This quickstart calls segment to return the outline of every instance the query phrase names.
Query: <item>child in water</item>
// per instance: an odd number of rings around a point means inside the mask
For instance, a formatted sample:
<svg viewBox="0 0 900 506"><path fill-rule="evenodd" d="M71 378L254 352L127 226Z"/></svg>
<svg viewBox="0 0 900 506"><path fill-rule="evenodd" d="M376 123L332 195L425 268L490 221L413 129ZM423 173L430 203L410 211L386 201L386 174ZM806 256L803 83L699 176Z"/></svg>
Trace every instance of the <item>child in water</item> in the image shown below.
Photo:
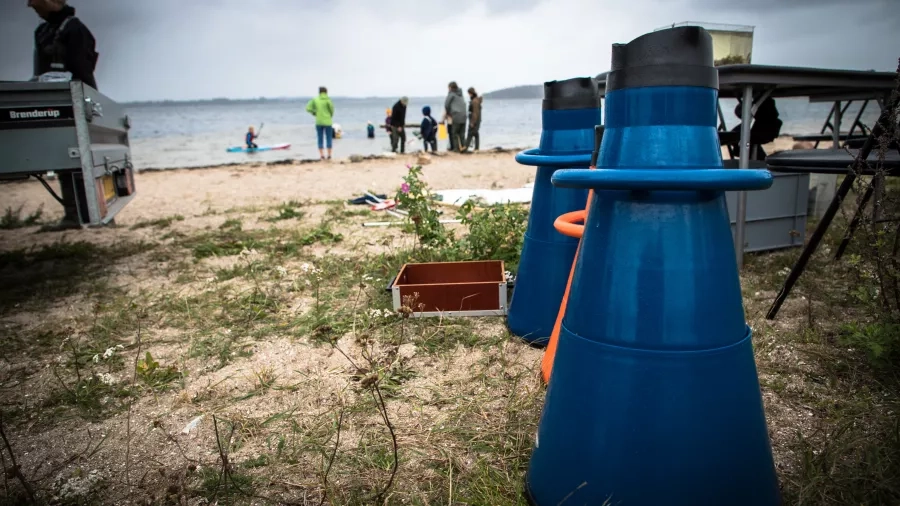
<svg viewBox="0 0 900 506"><path fill-rule="evenodd" d="M367 137L371 139L375 138L375 128L371 121L367 121Z"/></svg>
<svg viewBox="0 0 900 506"><path fill-rule="evenodd" d="M424 117L420 126L420 130L424 145L424 151L427 152L430 145L432 152L437 152L437 135L438 125L436 120L431 115L431 110L430 106L424 106L422 112Z"/></svg>
<svg viewBox="0 0 900 506"><path fill-rule="evenodd" d="M391 122L392 110L393 109L390 108L386 109L386 117L384 123L382 127L389 133L391 132Z"/></svg>
<svg viewBox="0 0 900 506"><path fill-rule="evenodd" d="M254 149L258 148L257 144L253 141L259 136L255 134L254 126L250 126L246 135L245 140L247 149Z"/></svg>

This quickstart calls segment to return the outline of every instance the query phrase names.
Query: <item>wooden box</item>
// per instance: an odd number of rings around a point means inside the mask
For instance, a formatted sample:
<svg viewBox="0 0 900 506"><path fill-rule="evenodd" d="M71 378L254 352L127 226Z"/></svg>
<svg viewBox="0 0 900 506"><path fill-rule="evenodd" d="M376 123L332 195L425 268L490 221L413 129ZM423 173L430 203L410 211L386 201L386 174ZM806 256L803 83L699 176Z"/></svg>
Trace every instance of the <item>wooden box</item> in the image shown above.
<svg viewBox="0 0 900 506"><path fill-rule="evenodd" d="M404 264L391 286L394 311L399 310L402 306L411 302L412 316L419 317L442 316L503 316L507 314L507 284L505 276L504 263L500 261L471 261L467 262L448 262Z"/></svg>

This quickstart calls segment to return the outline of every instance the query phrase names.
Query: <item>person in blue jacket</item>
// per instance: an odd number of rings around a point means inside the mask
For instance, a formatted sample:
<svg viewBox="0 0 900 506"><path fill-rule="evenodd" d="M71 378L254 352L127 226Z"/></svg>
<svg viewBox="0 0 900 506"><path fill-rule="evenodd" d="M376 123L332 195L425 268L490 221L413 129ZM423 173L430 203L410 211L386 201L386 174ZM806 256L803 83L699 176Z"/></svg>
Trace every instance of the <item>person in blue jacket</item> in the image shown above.
<svg viewBox="0 0 900 506"><path fill-rule="evenodd" d="M250 125L248 132L246 133L245 140L246 146L248 150L254 149L258 148L257 144L253 141L259 136L255 132L254 127Z"/></svg>
<svg viewBox="0 0 900 506"><path fill-rule="evenodd" d="M431 115L431 110L430 106L424 106L422 112L424 117L420 126L420 131L424 144L424 151L427 152L429 147L431 147L432 152L437 152L437 137L438 123Z"/></svg>
<svg viewBox="0 0 900 506"><path fill-rule="evenodd" d="M375 138L375 128L373 124L372 124L371 121L367 122L367 137L371 139Z"/></svg>

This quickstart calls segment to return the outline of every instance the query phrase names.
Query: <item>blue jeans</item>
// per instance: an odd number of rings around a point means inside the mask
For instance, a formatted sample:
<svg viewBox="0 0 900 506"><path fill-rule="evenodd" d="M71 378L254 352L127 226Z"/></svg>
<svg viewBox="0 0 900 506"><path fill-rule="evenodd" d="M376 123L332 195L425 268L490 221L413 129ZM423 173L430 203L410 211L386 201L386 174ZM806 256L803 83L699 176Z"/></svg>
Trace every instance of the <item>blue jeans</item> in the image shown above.
<svg viewBox="0 0 900 506"><path fill-rule="evenodd" d="M323 150L323 135L325 138L328 149L332 149L333 130L332 126L321 126L317 125L316 128L318 148Z"/></svg>

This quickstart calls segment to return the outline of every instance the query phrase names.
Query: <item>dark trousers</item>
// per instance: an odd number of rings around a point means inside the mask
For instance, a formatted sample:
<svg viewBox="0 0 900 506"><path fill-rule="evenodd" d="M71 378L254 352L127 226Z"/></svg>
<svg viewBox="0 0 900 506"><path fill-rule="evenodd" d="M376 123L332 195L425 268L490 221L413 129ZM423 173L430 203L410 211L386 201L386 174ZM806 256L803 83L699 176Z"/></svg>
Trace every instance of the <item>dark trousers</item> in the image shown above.
<svg viewBox="0 0 900 506"><path fill-rule="evenodd" d="M437 152L437 141L436 136L432 136L432 138L428 139L423 139L424 145L424 152L428 152L430 146L432 152Z"/></svg>
<svg viewBox="0 0 900 506"><path fill-rule="evenodd" d="M465 148L468 149L473 139L475 140L474 148L476 151L479 150L480 142L480 134L479 136L480 123L472 125L469 125L467 137L466 136Z"/></svg>
<svg viewBox="0 0 900 506"><path fill-rule="evenodd" d="M449 131L451 150L453 151L457 151L461 150L465 135L465 129L466 125L464 121L460 122L453 121L455 122L450 127Z"/></svg>
<svg viewBox="0 0 900 506"><path fill-rule="evenodd" d="M400 130L400 127L392 127L391 132L391 142L392 152L397 152L398 144L399 140L399 145L400 153L405 153L406 137L405 130Z"/></svg>

